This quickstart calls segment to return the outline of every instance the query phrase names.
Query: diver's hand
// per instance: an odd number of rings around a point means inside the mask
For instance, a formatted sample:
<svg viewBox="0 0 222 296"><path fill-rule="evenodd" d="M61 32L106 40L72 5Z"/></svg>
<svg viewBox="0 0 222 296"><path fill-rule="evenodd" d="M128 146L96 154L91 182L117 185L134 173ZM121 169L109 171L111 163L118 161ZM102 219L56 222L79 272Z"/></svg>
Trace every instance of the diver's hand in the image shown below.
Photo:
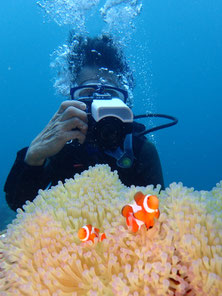
<svg viewBox="0 0 222 296"><path fill-rule="evenodd" d="M45 159L58 153L64 146L69 140L77 139L81 144L85 141L88 125L87 114L83 111L86 109L86 105L84 103L76 101L63 101L59 109L52 118L48 124L45 128L31 143L26 153L25 162L30 165L40 166L44 163Z"/></svg>

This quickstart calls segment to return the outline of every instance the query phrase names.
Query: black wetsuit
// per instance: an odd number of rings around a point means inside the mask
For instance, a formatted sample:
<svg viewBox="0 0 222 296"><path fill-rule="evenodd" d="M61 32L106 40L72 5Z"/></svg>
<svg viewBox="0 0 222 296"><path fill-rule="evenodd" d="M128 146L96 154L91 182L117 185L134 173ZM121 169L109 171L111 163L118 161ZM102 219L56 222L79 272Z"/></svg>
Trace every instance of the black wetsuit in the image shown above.
<svg viewBox="0 0 222 296"><path fill-rule="evenodd" d="M88 144L78 145L66 144L60 152L54 156L49 158L42 166L31 166L23 162L28 148L24 148L17 153L17 157L5 183L4 191L6 192L6 200L9 206L13 210L15 210L23 205L27 200L32 201L36 196L39 189L45 189L50 186L56 185L59 180L63 181L68 178L72 178L75 173L80 173L85 170L90 166L94 166L96 164L108 164L112 170L117 170L121 181L126 185L145 186L151 184L161 184L163 189L164 187L161 165L157 151L154 145L148 141L145 137L133 137L133 149L135 158L131 168L121 168L116 165L116 160L112 157L105 154L104 152L90 148Z"/></svg>

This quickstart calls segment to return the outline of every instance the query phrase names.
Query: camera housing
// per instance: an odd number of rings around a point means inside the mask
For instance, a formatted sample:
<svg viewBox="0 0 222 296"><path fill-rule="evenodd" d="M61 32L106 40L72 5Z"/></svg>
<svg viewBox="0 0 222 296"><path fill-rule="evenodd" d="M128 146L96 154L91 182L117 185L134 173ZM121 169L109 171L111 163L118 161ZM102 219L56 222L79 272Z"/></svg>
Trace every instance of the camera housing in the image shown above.
<svg viewBox="0 0 222 296"><path fill-rule="evenodd" d="M114 86L98 83L100 84L90 84L77 86L70 89L70 95L72 100L77 100L85 103L87 107L86 110L88 117L88 130L86 140L89 143L104 150L115 151L118 147L122 147L127 134L131 134L133 127L133 119L134 117L131 109L126 104L128 96L128 92L125 90Z"/></svg>
<svg viewBox="0 0 222 296"><path fill-rule="evenodd" d="M99 147L104 150L114 150L122 146L126 135L132 133L133 119L133 112L123 101L118 98L109 97L102 95L100 95L87 104L88 110L88 131L86 140L91 143Z"/></svg>

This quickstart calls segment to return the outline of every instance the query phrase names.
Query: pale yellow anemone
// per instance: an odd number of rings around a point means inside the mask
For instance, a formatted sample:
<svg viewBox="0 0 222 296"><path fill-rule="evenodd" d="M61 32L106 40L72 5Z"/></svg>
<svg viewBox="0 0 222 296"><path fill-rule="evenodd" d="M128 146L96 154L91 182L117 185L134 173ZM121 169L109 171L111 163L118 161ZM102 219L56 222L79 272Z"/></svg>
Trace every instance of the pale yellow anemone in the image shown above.
<svg viewBox="0 0 222 296"><path fill-rule="evenodd" d="M210 192L202 191L198 192L175 183L159 194L160 187L156 188L152 186L127 188L120 181L116 172L112 172L107 165L97 165L63 184L61 182L55 187L49 190L41 191L34 201L25 205L23 210L18 210L17 218L8 226L7 233L0 239L0 295L43 296L99 295L144 296L184 295L211 296L222 296L222 234L221 230L222 194L222 181ZM134 235L127 229L125 221L121 214L122 206L132 201L134 194L139 190L149 193L158 195L160 202L160 217L153 228L147 231L144 227ZM79 228L89 223L106 233L107 239L101 242L89 243L80 243L77 236Z"/></svg>

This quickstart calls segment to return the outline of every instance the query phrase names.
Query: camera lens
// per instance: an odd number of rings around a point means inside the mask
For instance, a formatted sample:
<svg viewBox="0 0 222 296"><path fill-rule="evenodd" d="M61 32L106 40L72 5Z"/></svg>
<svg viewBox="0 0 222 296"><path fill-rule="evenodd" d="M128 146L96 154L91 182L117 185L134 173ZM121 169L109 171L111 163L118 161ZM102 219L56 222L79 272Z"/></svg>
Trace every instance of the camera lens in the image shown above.
<svg viewBox="0 0 222 296"><path fill-rule="evenodd" d="M118 137L118 133L117 129L114 128L116 127L110 124L106 124L106 125L102 127L100 131L100 135L102 140L111 142L116 140L117 135Z"/></svg>
<svg viewBox="0 0 222 296"><path fill-rule="evenodd" d="M108 117L110 118L105 118L100 121L96 126L96 136L99 146L104 149L115 149L119 146L120 146L123 140L122 127L122 123L119 119L112 117Z"/></svg>

